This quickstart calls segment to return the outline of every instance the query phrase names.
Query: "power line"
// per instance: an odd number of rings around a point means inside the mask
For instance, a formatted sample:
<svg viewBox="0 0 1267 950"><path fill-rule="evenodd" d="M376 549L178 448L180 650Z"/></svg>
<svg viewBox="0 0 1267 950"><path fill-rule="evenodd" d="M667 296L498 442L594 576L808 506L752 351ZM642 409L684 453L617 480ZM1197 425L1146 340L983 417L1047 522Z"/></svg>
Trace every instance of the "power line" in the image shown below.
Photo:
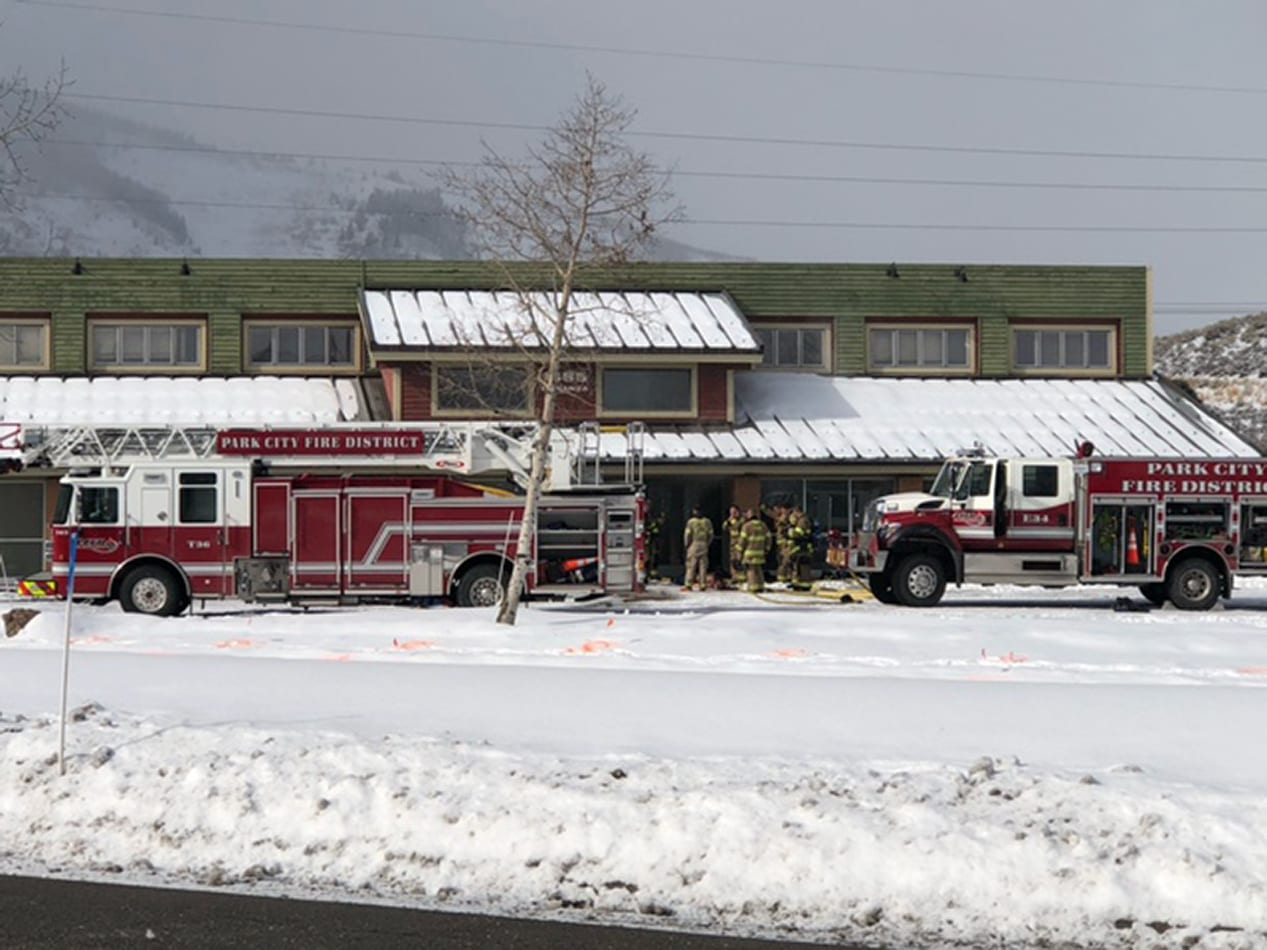
<svg viewBox="0 0 1267 950"><path fill-rule="evenodd" d="M1223 186L1123 183L1093 183L964 179L939 179L805 174L662 169L676 177L826 183L891 184L897 185L1112 191L1223 193L1267 193L1267 186ZM386 156L369 156L334 153L317 153L269 150L226 149L210 146L173 145L56 139L47 139L46 143L77 147L147 150L259 158L282 158L381 164L413 165L443 167L474 167L480 163L467 161L452 161Z"/></svg>
<svg viewBox="0 0 1267 950"><path fill-rule="evenodd" d="M1028 232L1071 233L1181 233L1204 234L1252 234L1267 233L1267 226L1201 226L1035 225L861 222L691 218L687 217L674 223L703 226L828 229L939 231ZM386 217L455 218L453 211L424 211L412 210L372 211L335 205L302 205L214 200L126 197L74 194L25 194L23 199L81 201L144 205L148 204L220 208L302 211L318 211L352 215L357 214Z"/></svg>
<svg viewBox="0 0 1267 950"><path fill-rule="evenodd" d="M1160 161L1267 164L1267 156L1228 156L1185 154L1103 152L1086 150L1064 150L865 142L845 140L824 140L718 134L630 130L627 136L675 140L833 148L1043 157L1113 159ZM80 93L63 93L66 98L96 101L308 117L405 124L434 125L535 132L549 132L550 127L537 124L364 113L251 105L236 103L215 103L147 97Z"/></svg>
<svg viewBox="0 0 1267 950"><path fill-rule="evenodd" d="M1203 93L1267 94L1267 87L1233 86L1048 76L1029 74L879 65L832 61L800 60L713 53L528 40L298 22L217 15L147 10L128 7L70 2L66 0L13 0L25 5L132 16L397 39L420 40L515 48L602 54L756 66L843 71L944 78Z"/></svg>

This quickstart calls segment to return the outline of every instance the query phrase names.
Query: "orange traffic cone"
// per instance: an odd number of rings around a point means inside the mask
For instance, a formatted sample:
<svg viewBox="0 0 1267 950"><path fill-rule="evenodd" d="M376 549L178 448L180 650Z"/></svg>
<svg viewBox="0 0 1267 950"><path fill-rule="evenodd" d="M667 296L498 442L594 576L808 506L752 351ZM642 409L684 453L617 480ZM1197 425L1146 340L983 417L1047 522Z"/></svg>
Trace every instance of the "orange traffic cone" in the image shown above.
<svg viewBox="0 0 1267 950"><path fill-rule="evenodd" d="M1126 553L1126 564L1129 566L1139 566L1141 562L1136 537L1136 532L1132 530L1128 532L1128 539Z"/></svg>

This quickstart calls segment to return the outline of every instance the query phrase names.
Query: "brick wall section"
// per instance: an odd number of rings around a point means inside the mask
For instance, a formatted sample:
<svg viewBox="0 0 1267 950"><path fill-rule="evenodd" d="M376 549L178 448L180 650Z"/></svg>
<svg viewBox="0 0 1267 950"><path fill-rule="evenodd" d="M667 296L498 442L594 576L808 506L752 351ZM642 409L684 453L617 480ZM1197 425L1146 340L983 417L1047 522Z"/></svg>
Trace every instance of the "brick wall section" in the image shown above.
<svg viewBox="0 0 1267 950"><path fill-rule="evenodd" d="M700 364L697 374L698 421L703 422L728 422L730 414L729 381L733 367L715 364Z"/></svg>
<svg viewBox="0 0 1267 950"><path fill-rule="evenodd" d="M562 423L592 420L596 418L596 388L597 370L594 364L575 364L564 364L561 368L560 390L556 402L556 420Z"/></svg>
<svg viewBox="0 0 1267 950"><path fill-rule="evenodd" d="M399 419L410 421L430 419L432 412L430 365L418 363L406 363L399 366L400 378L400 399Z"/></svg>

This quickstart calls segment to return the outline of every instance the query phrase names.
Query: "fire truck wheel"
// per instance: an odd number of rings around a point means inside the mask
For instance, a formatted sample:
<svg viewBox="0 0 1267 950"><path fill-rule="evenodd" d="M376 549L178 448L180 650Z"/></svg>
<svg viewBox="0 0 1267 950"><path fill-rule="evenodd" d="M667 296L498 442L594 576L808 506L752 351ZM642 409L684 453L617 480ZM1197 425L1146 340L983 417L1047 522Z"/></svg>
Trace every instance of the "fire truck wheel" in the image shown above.
<svg viewBox="0 0 1267 950"><path fill-rule="evenodd" d="M1167 601L1168 597L1165 583L1148 583L1140 585L1140 592L1149 602L1156 606L1162 606Z"/></svg>
<svg viewBox="0 0 1267 950"><path fill-rule="evenodd" d="M877 601L883 604L892 605L899 603L893 591L892 578L888 573L872 573L868 579L868 585L871 592Z"/></svg>
<svg viewBox="0 0 1267 950"><path fill-rule="evenodd" d="M1169 580L1169 597L1176 608L1183 610L1208 610L1217 602L1221 591L1220 579L1216 570L1208 561L1200 558L1190 558L1172 568Z"/></svg>
<svg viewBox="0 0 1267 950"><path fill-rule="evenodd" d="M915 607L935 606L940 600L946 586L946 576L941 562L935 557L925 554L913 554L901 560L893 577L893 593L899 603L906 606Z"/></svg>
<svg viewBox="0 0 1267 950"><path fill-rule="evenodd" d="M144 565L133 569L124 577L120 590L120 601L124 611L160 616L173 616L182 610L182 596L176 579L170 570L162 567Z"/></svg>
<svg viewBox="0 0 1267 950"><path fill-rule="evenodd" d="M459 606L466 607L488 607L498 605L505 593L505 580L503 573L496 565L484 564L474 566L462 574L457 586L456 598Z"/></svg>

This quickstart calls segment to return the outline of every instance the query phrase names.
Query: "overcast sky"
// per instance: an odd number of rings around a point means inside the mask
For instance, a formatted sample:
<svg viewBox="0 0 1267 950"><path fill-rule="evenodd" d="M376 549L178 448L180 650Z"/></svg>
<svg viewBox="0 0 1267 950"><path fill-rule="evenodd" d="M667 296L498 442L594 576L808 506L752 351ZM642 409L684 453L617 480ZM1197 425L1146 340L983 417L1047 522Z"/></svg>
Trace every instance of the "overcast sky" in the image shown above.
<svg viewBox="0 0 1267 950"><path fill-rule="evenodd" d="M906 0L638 0L217 0L0 0L0 63L45 75L64 58L75 80L73 102L184 130L220 147L461 161L478 156L481 138L512 156L569 106L589 70L638 112L634 144L678 171L673 184L690 220L673 236L700 247L766 260L1145 264L1153 267L1158 333L1267 309L1267 77L1261 69L1267 10L1262 0L1114 0L910 2ZM340 115L244 112L243 106ZM123 102L114 97L166 100L186 105Z"/></svg>

